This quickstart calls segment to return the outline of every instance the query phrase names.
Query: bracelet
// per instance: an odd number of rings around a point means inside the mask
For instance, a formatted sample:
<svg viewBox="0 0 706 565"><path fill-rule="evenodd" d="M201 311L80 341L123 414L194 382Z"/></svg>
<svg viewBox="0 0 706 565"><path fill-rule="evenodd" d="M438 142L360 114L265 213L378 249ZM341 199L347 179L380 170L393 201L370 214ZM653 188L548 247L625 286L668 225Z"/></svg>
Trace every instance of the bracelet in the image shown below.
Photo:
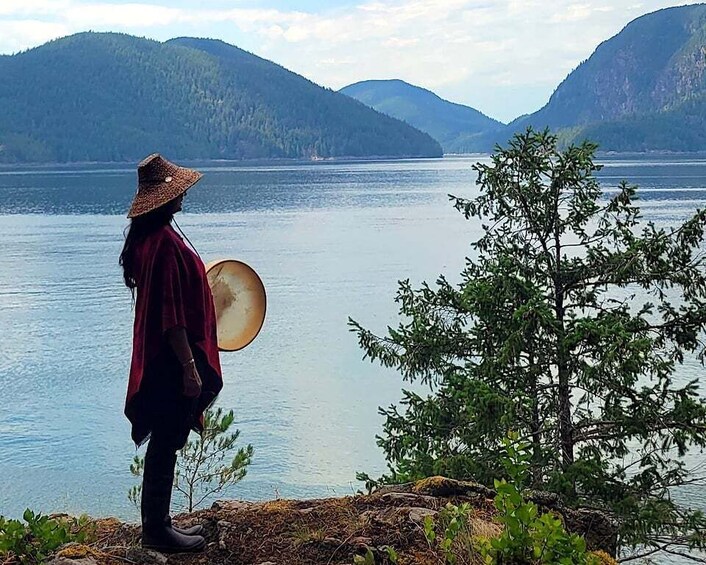
<svg viewBox="0 0 706 565"><path fill-rule="evenodd" d="M192 358L186 362L182 363L182 366L185 367L186 367L191 364L195 364L195 362L194 358Z"/></svg>

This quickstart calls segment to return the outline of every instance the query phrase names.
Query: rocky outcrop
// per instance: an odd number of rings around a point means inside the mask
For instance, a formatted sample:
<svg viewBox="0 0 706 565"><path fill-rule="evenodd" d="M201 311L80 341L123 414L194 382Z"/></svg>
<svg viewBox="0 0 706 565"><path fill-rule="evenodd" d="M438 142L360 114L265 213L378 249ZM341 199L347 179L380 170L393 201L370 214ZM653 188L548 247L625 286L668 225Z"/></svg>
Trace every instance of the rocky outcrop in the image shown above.
<svg viewBox="0 0 706 565"><path fill-rule="evenodd" d="M88 546L72 544L63 548L50 564L55 565L115 565L127 563L150 565L185 564L238 564L259 565L352 564L356 555L372 554L377 564L391 563L390 555L395 554L399 564L438 564L440 553L424 536L424 523L427 517L435 519L448 502L459 504L467 501L472 509L468 522L469 536L493 537L502 531L494 519L493 491L477 483L434 477L415 483L382 487L373 494L315 500L275 500L257 503L232 500L215 502L211 508L174 517L174 522L182 527L200 523L204 525L207 547L204 553L167 556L140 548L140 530L137 525L125 524L113 519L95 521L95 541ZM612 553L615 549L615 527L605 515L594 511L578 511L563 507L556 497L534 492L531 497L537 504L562 516L568 528L586 537L589 548Z"/></svg>

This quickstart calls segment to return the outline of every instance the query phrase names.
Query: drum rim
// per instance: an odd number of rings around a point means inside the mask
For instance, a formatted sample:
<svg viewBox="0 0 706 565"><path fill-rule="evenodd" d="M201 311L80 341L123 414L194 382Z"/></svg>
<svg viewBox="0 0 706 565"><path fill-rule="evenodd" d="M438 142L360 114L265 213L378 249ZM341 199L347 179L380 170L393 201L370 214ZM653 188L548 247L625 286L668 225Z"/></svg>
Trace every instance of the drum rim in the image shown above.
<svg viewBox="0 0 706 565"><path fill-rule="evenodd" d="M237 263L242 265L255 275L263 290L264 304L262 315L262 319L257 330L253 335L251 339L241 346L236 348L225 348L218 345L220 351L230 352L242 350L256 339L263 327L267 312L267 295L263 281L257 272L248 264L243 261L235 259L219 259L206 263L205 268L206 274L215 267L223 263Z"/></svg>

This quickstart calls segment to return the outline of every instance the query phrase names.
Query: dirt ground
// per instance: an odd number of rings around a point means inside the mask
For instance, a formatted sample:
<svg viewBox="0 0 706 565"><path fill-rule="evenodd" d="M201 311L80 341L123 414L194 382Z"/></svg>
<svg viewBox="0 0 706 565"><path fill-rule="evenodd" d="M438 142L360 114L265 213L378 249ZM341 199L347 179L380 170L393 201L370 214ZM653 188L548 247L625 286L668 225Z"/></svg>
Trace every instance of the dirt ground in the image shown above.
<svg viewBox="0 0 706 565"><path fill-rule="evenodd" d="M202 523L207 546L201 553L166 555L140 548L140 526L121 522L113 518L95 520L91 525L93 530L90 544L69 544L60 550L48 565L169 565L173 564L246 565L352 565L360 563L364 565L444 565L445 559L439 544L443 534L435 541L428 541L424 531L425 517L431 516L439 533L440 512L449 503L459 505L467 501L471 509L463 535L457 538L454 547L458 565L481 565L482 561L475 551L473 540L479 536L487 538L498 536L501 530L494 518L493 491L481 485L438 477L434 477L412 484L384 487L371 494L312 500L275 500L257 503L234 500L215 502L211 508L175 516L172 522L183 527ZM565 510L561 512L567 527L585 536L590 549L606 549L610 554L615 533L599 514ZM19 560L10 558L0 565L19 565ZM602 563L616 563L604 553ZM553 504L545 499L544 507Z"/></svg>
<svg viewBox="0 0 706 565"><path fill-rule="evenodd" d="M439 565L439 553L426 539L423 529L424 516L436 514L447 502L471 501L474 509L470 522L480 535L497 535L499 528L492 521L494 510L492 499L478 493L449 491L447 495L429 494L421 482L417 485L379 491L374 494L314 500L275 500L262 503L251 503L239 501L219 501L212 508L174 517L174 524L188 526L198 523L204 525L207 548L202 553L165 556L140 549L140 529L138 525L122 523L115 519L97 520L95 541L88 546L73 545L61 550L56 565L77 564L123 565L128 563L210 564L257 565L352 564L356 555L363 557L370 551L376 564L392 563L390 554L396 554L398 564Z"/></svg>

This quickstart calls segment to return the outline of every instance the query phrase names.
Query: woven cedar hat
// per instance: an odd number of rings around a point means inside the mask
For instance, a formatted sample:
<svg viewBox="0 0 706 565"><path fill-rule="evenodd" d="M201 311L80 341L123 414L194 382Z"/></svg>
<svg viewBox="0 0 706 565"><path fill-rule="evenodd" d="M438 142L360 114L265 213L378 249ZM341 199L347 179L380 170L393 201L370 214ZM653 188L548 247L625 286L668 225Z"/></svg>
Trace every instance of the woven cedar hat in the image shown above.
<svg viewBox="0 0 706 565"><path fill-rule="evenodd" d="M132 218L151 212L182 194L197 182L203 176L199 171L177 166L164 158L157 152L147 157L138 164L138 188L127 217Z"/></svg>

